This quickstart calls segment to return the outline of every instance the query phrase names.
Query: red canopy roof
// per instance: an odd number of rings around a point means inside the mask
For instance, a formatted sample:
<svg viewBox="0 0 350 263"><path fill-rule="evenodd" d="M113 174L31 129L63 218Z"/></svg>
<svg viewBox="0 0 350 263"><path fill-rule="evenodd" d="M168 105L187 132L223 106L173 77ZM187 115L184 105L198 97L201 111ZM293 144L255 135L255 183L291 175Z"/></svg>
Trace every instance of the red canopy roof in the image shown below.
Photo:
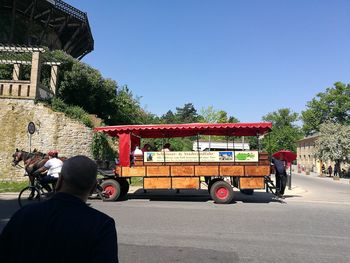
<svg viewBox="0 0 350 263"><path fill-rule="evenodd" d="M272 123L268 122L262 123L221 123L215 124L201 123L179 124L144 125L128 125L112 126L98 127L93 130L107 133L112 136L117 136L120 134L131 133L142 138L162 138L179 137L196 136L197 134L204 135L233 136L251 136L262 135L270 131L272 127Z"/></svg>

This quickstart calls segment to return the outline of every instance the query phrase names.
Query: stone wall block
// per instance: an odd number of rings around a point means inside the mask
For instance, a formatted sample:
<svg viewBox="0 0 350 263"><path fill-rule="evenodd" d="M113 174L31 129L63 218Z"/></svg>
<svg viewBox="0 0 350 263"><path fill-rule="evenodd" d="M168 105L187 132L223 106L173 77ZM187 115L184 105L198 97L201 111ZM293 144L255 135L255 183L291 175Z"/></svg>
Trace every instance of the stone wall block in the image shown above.
<svg viewBox="0 0 350 263"><path fill-rule="evenodd" d="M16 148L29 151L29 135L27 132L27 126L30 121L34 122L37 130L31 137L32 150L35 148L42 152L46 152L51 149L55 149L59 151L59 155L69 157L80 154L92 157L91 152L91 148L93 133L92 129L87 127L78 121L69 118L62 113L52 111L51 109L39 103L35 105L34 100L0 99L0 180L11 180L16 181L24 179L23 175L24 171L21 169L15 168L11 166L12 156Z"/></svg>

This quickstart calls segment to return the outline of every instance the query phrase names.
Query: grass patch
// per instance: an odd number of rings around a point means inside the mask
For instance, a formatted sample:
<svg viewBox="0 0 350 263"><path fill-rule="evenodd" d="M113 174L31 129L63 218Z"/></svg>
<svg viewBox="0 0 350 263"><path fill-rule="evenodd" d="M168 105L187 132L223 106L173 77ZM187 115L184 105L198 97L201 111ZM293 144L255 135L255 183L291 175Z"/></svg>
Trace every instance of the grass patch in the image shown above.
<svg viewBox="0 0 350 263"><path fill-rule="evenodd" d="M28 186L29 182L28 181L24 181L22 182L0 182L0 193L13 192L20 192L24 187Z"/></svg>
<svg viewBox="0 0 350 263"><path fill-rule="evenodd" d="M143 187L143 177L131 177L131 185L135 186L139 186Z"/></svg>

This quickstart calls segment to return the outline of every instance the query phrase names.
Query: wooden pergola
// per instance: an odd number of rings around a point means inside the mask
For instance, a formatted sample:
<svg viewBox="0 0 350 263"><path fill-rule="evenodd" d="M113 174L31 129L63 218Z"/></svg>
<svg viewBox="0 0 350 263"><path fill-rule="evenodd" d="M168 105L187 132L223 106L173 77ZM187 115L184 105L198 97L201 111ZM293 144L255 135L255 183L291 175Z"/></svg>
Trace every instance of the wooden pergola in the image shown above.
<svg viewBox="0 0 350 263"><path fill-rule="evenodd" d="M0 97L19 98L27 98L31 99L44 98L50 98L56 93L57 85L58 68L61 62L55 61L44 61L41 54L45 52L45 48L34 46L8 46L0 45L0 64L13 65L12 80L0 80ZM41 67L43 65L47 65L51 67L50 82L50 87L46 87L40 83ZM21 66L23 65L31 65L30 80L20 80Z"/></svg>

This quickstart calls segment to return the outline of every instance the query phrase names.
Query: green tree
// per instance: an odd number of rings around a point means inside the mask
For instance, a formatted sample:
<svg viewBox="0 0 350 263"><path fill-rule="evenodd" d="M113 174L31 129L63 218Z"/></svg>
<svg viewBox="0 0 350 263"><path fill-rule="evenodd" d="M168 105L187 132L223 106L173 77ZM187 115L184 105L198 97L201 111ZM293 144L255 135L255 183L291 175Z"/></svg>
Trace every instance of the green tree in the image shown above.
<svg viewBox="0 0 350 263"><path fill-rule="evenodd" d="M146 112L142 109L140 105L139 98L135 97L130 89L126 85L119 88L116 96L114 100L115 114L110 117L110 123L123 124L144 124L149 123L151 119L153 119L152 115Z"/></svg>
<svg viewBox="0 0 350 263"><path fill-rule="evenodd" d="M343 162L350 163L350 125L343 125L338 123L326 122L320 125L320 132L318 137L315 142L315 156L324 161L330 160L336 162L338 166L340 172L340 163Z"/></svg>
<svg viewBox="0 0 350 263"><path fill-rule="evenodd" d="M104 133L100 132L96 132L95 134L94 132L91 148L92 153L95 160L113 160L117 155L116 153L111 146L112 144L112 140L109 136Z"/></svg>
<svg viewBox="0 0 350 263"><path fill-rule="evenodd" d="M240 121L236 118L232 116L228 117L227 114L227 112L223 110L215 110L213 106L209 106L206 108L203 107L200 111L199 119L201 122L208 123L236 123Z"/></svg>
<svg viewBox="0 0 350 263"><path fill-rule="evenodd" d="M197 111L192 103L187 103L181 108L182 107L177 107L176 110L177 110L176 115L176 121L179 123L193 123L198 122L199 118Z"/></svg>
<svg viewBox="0 0 350 263"><path fill-rule="evenodd" d="M172 111L170 109L166 114L162 115L161 118L162 123L169 124L176 123L176 117Z"/></svg>
<svg viewBox="0 0 350 263"><path fill-rule="evenodd" d="M13 66L9 65L0 64L0 79L3 79L8 80L12 79L12 72Z"/></svg>
<svg viewBox="0 0 350 263"><path fill-rule="evenodd" d="M336 82L333 87L327 88L325 92L318 93L312 100L307 103L307 110L303 111L301 115L303 122L303 130L306 135L310 135L320 130L319 129L321 124L327 121L330 121L334 123L345 124L350 124L350 86L348 83L347 85L340 82Z"/></svg>
<svg viewBox="0 0 350 263"><path fill-rule="evenodd" d="M271 133L263 138L262 143L263 148L269 152L273 153L278 151L284 149L290 150L296 152L296 141L302 137L302 134L299 127L295 124L298 119L298 114L292 112L287 108L283 108L276 111L263 116L263 121L272 122L273 127ZM254 140L251 141L254 142Z"/></svg>
<svg viewBox="0 0 350 263"><path fill-rule="evenodd" d="M237 118L233 117L232 116L228 118L227 116L227 112L223 110L215 110L213 106L209 106L206 108L202 107L204 108L201 109L199 118L201 122L208 123L230 123L228 122L234 123L239 122ZM232 141L233 139L232 137L222 136L201 136L201 140L210 141L220 141L225 140Z"/></svg>
<svg viewBox="0 0 350 263"><path fill-rule="evenodd" d="M208 123L218 123L220 116L221 118L219 111L214 109L214 107L213 106L209 106L206 108L203 107L200 111L200 116L199 118L201 122Z"/></svg>
<svg viewBox="0 0 350 263"><path fill-rule="evenodd" d="M77 62L72 65L71 71L66 71L63 78L60 82L59 90L58 91L59 97L63 99L67 104L74 105L78 105L88 112L93 113L100 115L96 108L98 104L102 103L106 103L106 101L101 101L101 97L103 97L103 93L107 91L103 84L103 79L101 75L97 70L93 69L85 64Z"/></svg>
<svg viewBox="0 0 350 263"><path fill-rule="evenodd" d="M105 123L110 125L127 124L140 124L151 123L156 119L154 115L143 110L140 104L139 98L134 96L132 92L127 85L118 87L115 80L103 78L100 72L86 64L79 61L60 51L55 51L51 52L45 52L46 60L62 61L59 71L58 82L58 97L64 101L67 105L76 105L82 108L91 114L94 114L103 119ZM43 80L47 79L49 72L43 70Z"/></svg>

